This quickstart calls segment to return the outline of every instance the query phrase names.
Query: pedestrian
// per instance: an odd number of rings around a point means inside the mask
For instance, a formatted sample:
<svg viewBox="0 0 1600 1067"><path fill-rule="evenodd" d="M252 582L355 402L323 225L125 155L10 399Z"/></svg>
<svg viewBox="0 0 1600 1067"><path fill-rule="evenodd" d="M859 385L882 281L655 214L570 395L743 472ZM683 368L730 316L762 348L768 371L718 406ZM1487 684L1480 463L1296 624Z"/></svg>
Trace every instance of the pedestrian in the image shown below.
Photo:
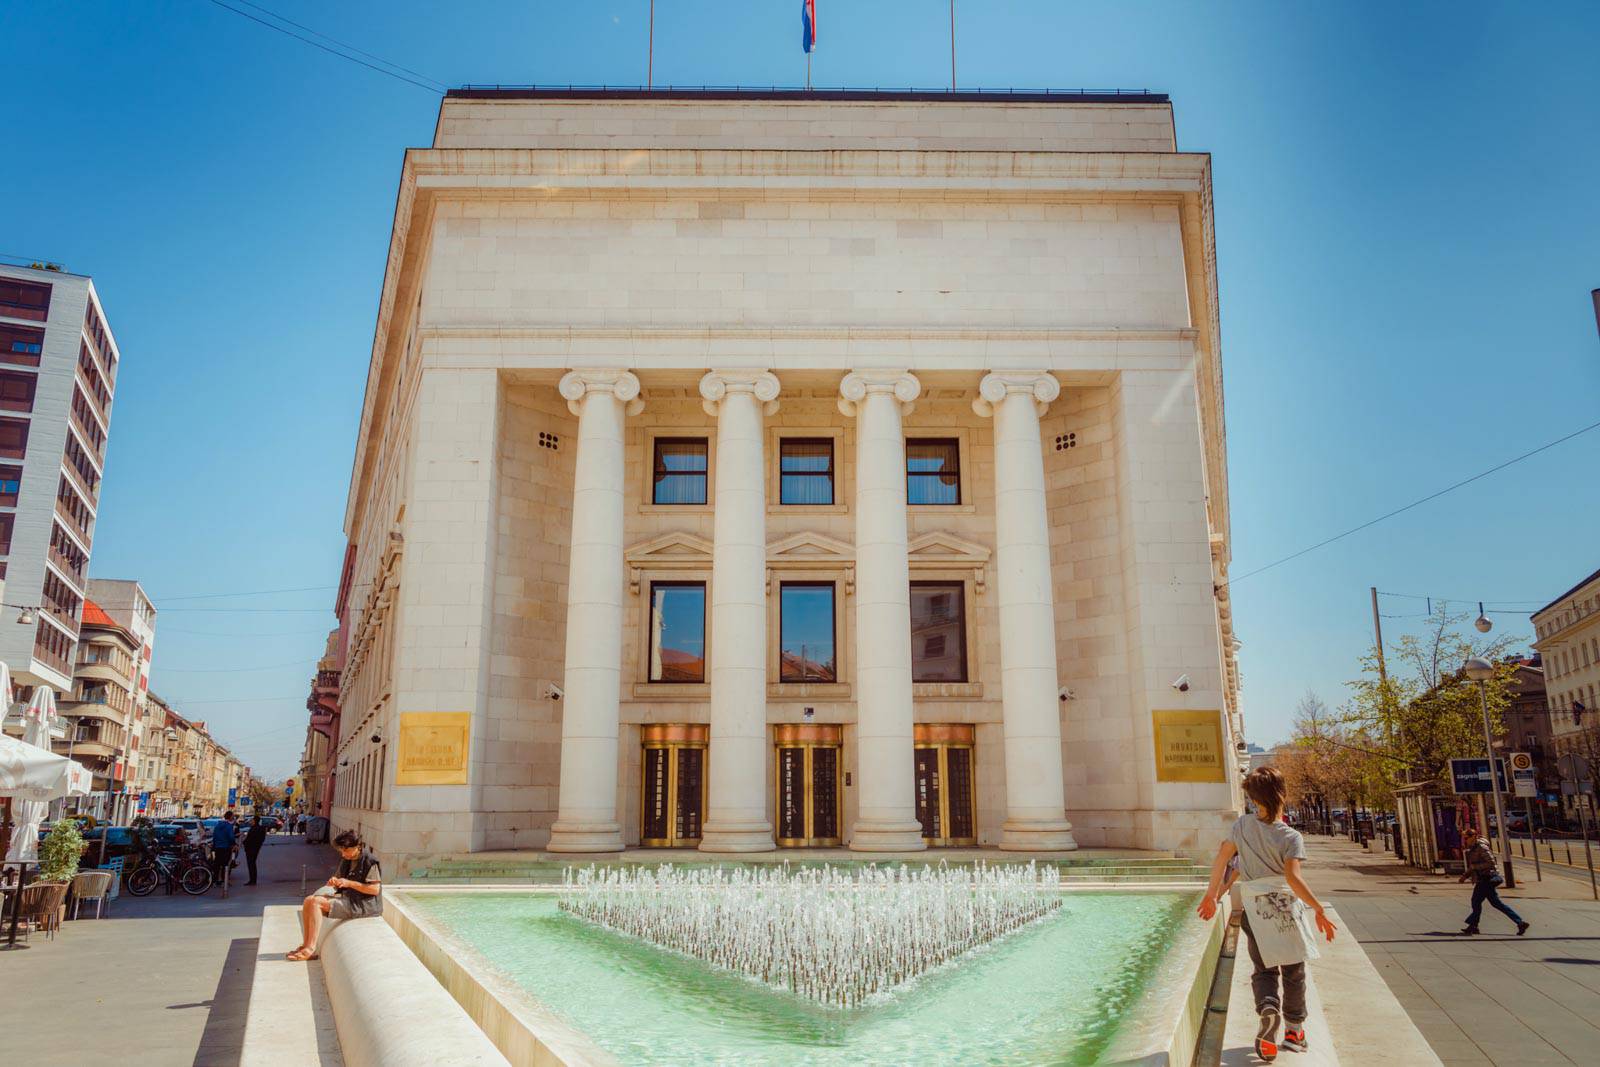
<svg viewBox="0 0 1600 1067"><path fill-rule="evenodd" d="M211 863L214 883L218 885L223 884L226 872L231 864L233 851L237 838L235 827L236 815L231 810L213 827Z"/></svg>
<svg viewBox="0 0 1600 1067"><path fill-rule="evenodd" d="M302 901L302 945L285 956L290 961L303 961L315 958L319 931L323 915L340 920L374 916L381 914L381 877L378 860L354 831L347 830L338 835L334 842L341 855L341 861L335 875L320 889Z"/></svg>
<svg viewBox="0 0 1600 1067"><path fill-rule="evenodd" d="M1239 906L1253 968L1251 984L1259 1025L1254 1049L1260 1058L1269 1062L1277 1057L1279 1021L1285 1024L1281 1048L1304 1053L1309 1047L1306 1032L1306 961L1317 956L1313 935L1305 923L1305 907L1312 909L1317 929L1331 942L1337 930L1300 873L1306 853L1302 835L1282 821L1286 798L1286 782L1278 769L1266 765L1250 773L1243 782L1244 791L1256 807L1254 813L1240 816L1219 848L1208 886L1197 911L1207 921L1215 915L1228 880L1230 865L1237 859L1239 883L1233 900Z"/></svg>
<svg viewBox="0 0 1600 1067"><path fill-rule="evenodd" d="M248 869L247 885L257 885L257 859L267 834L267 830L259 815L255 815L244 837L243 846Z"/></svg>
<svg viewBox="0 0 1600 1067"><path fill-rule="evenodd" d="M1508 917L1516 926L1516 935L1523 936L1531 925L1499 897L1497 890L1504 882L1497 859L1484 839L1479 836L1476 829L1469 827L1463 832L1464 856L1464 873L1458 881L1464 882L1471 878L1475 880L1471 901L1471 910L1461 934L1476 935L1480 933L1479 925L1484 901Z"/></svg>

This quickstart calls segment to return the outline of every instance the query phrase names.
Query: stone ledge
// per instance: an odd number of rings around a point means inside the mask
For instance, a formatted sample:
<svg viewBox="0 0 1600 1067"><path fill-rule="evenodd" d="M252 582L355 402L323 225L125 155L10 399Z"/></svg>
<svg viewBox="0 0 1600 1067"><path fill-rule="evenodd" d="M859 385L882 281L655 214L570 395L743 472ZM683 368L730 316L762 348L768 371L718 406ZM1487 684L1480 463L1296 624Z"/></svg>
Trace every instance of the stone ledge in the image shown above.
<svg viewBox="0 0 1600 1067"><path fill-rule="evenodd" d="M271 906L264 908L239 1067L282 1067L287 1064L343 1067L344 1061L320 962L298 963L285 960L283 955L300 944L299 909L293 906Z"/></svg>

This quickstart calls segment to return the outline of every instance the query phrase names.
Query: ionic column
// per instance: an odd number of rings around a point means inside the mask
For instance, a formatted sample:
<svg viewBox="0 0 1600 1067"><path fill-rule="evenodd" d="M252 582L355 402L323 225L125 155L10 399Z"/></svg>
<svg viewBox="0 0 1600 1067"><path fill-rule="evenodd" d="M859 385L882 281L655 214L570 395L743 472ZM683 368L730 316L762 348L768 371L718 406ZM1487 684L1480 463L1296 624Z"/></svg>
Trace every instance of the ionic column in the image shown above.
<svg viewBox="0 0 1600 1067"><path fill-rule="evenodd" d="M699 381L705 410L718 419L715 473L714 542L711 598L709 799L699 850L710 852L750 852L774 849L772 826L766 816L766 569L764 417L777 411L778 379L764 370L712 371Z"/></svg>
<svg viewBox="0 0 1600 1067"><path fill-rule="evenodd" d="M1021 851L1065 850L1077 848L1065 811L1052 579L1039 416L1060 393L1060 385L1048 372L992 372L983 379L973 408L981 415L994 417L997 593L1000 631L1007 809L1000 848Z"/></svg>
<svg viewBox="0 0 1600 1067"><path fill-rule="evenodd" d="M859 776L858 809L849 848L859 851L908 851L926 848L915 812L912 682L906 506L906 473L902 420L921 390L916 377L902 371L861 371L847 374L840 384L840 411L857 418L855 513L856 553L855 609L855 663Z"/></svg>
<svg viewBox="0 0 1600 1067"><path fill-rule="evenodd" d="M643 409L638 378L625 370L575 370L562 377L558 389L579 421L574 483L568 588L558 812L547 848L555 852L603 852L623 850L623 843L617 809L619 703L624 592L623 538L624 418Z"/></svg>

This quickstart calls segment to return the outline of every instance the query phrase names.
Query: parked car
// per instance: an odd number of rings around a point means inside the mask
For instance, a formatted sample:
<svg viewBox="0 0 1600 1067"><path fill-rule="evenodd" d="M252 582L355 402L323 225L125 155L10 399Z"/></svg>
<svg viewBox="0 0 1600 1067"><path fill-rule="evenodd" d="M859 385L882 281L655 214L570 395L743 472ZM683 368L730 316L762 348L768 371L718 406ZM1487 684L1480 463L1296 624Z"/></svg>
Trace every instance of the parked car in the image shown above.
<svg viewBox="0 0 1600 1067"><path fill-rule="evenodd" d="M272 815L265 815L261 817L261 824L265 827L268 832L276 832L282 829L283 825L283 821L279 817Z"/></svg>

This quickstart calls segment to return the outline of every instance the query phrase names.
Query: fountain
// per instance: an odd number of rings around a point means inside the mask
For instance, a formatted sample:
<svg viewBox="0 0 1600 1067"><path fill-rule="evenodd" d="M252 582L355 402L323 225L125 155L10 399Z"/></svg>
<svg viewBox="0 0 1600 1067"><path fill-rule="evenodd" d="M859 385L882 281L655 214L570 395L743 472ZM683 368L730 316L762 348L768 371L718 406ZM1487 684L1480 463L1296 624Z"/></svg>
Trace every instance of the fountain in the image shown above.
<svg viewBox="0 0 1600 1067"><path fill-rule="evenodd" d="M849 1008L1048 915L1061 905L1057 874L1029 865L908 867L716 868L712 869L591 867L567 873L559 908L586 921L737 972L827 1006Z"/></svg>

